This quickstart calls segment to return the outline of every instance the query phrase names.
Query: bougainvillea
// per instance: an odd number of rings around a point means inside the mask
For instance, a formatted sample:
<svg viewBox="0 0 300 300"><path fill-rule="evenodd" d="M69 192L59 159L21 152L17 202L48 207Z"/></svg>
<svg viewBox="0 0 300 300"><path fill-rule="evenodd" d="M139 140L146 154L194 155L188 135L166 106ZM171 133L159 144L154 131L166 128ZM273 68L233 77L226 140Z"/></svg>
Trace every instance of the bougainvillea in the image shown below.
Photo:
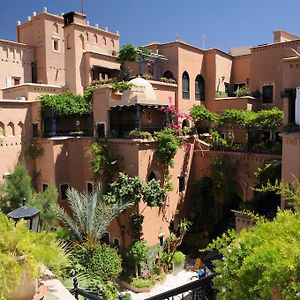
<svg viewBox="0 0 300 300"><path fill-rule="evenodd" d="M164 112L168 112L169 114L169 121L168 126L176 131L176 133L180 134L182 129L182 125L184 120L191 120L192 118L190 115L179 111L178 110L173 102L173 101L172 97L168 97L169 103L169 104L170 105L161 107L161 111Z"/></svg>

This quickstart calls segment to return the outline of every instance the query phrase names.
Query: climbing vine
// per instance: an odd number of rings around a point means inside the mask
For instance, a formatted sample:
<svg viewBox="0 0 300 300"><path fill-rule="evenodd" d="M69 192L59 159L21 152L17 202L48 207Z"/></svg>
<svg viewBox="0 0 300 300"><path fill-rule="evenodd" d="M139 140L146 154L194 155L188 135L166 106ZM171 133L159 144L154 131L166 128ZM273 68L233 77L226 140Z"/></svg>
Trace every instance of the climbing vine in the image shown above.
<svg viewBox="0 0 300 300"><path fill-rule="evenodd" d="M118 169L116 159L113 157L112 152L110 145L107 140L103 142L96 142L92 143L87 152L87 155L90 159L90 167L94 177L94 180L99 183L100 180L105 190L112 181Z"/></svg>
<svg viewBox="0 0 300 300"><path fill-rule="evenodd" d="M56 116L78 114L80 115L89 112L91 112L92 108L92 102L90 98L79 95L75 95L71 93L67 93L63 94L54 95L44 94L40 96L41 106L41 114L43 118L52 116L53 111Z"/></svg>
<svg viewBox="0 0 300 300"><path fill-rule="evenodd" d="M167 127L160 131L155 134L155 139L158 143L158 147L157 148L156 153L162 165L170 166L173 167L174 162L173 160L177 152L177 150L180 144L176 136L174 129L170 128Z"/></svg>

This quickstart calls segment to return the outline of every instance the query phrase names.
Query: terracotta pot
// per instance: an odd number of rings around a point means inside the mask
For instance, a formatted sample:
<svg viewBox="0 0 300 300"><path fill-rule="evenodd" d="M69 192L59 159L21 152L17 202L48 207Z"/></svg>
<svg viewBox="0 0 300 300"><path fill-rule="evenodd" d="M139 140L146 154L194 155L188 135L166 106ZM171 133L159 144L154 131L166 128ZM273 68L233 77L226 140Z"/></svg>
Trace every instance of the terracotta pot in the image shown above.
<svg viewBox="0 0 300 300"><path fill-rule="evenodd" d="M32 300L36 292L37 281L36 280L32 280L28 275L28 273L24 271L20 284L16 286L15 287L11 295L11 296L8 297L8 300Z"/></svg>

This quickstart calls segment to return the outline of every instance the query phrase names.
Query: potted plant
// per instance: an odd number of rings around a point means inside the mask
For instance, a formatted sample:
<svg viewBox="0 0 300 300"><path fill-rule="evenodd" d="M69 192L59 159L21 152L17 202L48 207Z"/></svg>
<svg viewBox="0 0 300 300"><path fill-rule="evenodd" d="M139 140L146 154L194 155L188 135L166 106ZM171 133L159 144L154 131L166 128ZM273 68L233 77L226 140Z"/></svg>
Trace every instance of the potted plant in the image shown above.
<svg viewBox="0 0 300 300"><path fill-rule="evenodd" d="M35 280L41 273L41 267L43 263L58 275L67 263L67 258L65 253L54 235L56 234L43 231L39 233L33 232L27 229L25 221L21 221L16 224L0 211L0 226L1 230L0 239L0 267L1 279L0 300L8 299L21 300L32 299L35 292Z"/></svg>

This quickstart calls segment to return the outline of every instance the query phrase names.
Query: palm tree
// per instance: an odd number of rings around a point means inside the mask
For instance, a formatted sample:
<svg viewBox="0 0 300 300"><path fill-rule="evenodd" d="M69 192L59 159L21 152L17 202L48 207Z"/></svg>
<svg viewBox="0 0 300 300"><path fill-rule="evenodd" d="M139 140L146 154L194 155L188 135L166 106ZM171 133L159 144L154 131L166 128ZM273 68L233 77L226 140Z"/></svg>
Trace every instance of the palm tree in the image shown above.
<svg viewBox="0 0 300 300"><path fill-rule="evenodd" d="M102 190L100 187L94 192L90 194L84 194L79 192L73 188L67 190L67 199L71 211L69 215L64 209L57 205L54 206L54 211L59 219L68 227L76 239L81 242L86 241L92 243L97 243L106 231L112 220L125 210L134 204L132 201L125 202L115 201L107 202L107 194L104 201Z"/></svg>

